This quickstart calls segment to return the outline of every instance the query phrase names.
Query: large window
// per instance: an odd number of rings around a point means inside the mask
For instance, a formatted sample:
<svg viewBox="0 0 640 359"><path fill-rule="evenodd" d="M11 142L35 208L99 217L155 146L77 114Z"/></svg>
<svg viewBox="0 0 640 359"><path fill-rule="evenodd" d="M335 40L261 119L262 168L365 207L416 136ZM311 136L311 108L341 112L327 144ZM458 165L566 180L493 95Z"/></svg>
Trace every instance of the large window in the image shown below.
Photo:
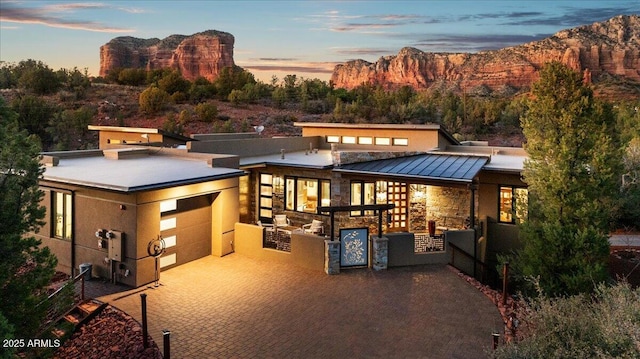
<svg viewBox="0 0 640 359"><path fill-rule="evenodd" d="M273 215L272 211L273 205L273 176L270 174L260 173L259 202L259 216L261 220L271 219Z"/></svg>
<svg viewBox="0 0 640 359"><path fill-rule="evenodd" d="M330 206L330 181L306 178L286 177L285 182L286 202L284 207L288 210L292 210L302 212L317 213L317 206Z"/></svg>
<svg viewBox="0 0 640 359"><path fill-rule="evenodd" d="M499 222L506 223L521 223L528 217L528 190L524 188L509 186L500 186L499 209Z"/></svg>
<svg viewBox="0 0 640 359"><path fill-rule="evenodd" d="M72 238L72 217L73 211L72 197L71 193L59 192L52 192L53 204L52 206L53 210L53 237L69 240Z"/></svg>
<svg viewBox="0 0 640 359"><path fill-rule="evenodd" d="M387 182L385 181L370 182L362 181L351 181L350 202L351 205L383 204L387 203ZM352 216L370 215L374 214L373 211L351 211Z"/></svg>

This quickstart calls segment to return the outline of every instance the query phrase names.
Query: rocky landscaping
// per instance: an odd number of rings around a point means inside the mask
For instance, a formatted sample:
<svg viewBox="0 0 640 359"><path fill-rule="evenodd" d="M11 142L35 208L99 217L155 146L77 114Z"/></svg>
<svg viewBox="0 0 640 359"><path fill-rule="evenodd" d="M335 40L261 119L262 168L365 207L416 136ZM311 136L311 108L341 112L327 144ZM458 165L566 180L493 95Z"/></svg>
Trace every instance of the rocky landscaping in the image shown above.
<svg viewBox="0 0 640 359"><path fill-rule="evenodd" d="M107 306L103 311L92 320L83 326L55 352L54 358L65 359L107 358L150 359L162 358L161 352L155 342L149 336L148 341L148 348L144 348L142 332L142 327L135 319L111 306Z"/></svg>

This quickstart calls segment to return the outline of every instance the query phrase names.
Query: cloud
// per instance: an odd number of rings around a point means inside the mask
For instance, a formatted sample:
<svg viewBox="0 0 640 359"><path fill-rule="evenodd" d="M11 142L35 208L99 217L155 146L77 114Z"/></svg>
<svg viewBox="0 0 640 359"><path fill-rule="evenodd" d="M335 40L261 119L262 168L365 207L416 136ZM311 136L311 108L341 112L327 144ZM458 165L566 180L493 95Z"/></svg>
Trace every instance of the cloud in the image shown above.
<svg viewBox="0 0 640 359"><path fill-rule="evenodd" d="M637 14L640 10L640 6L635 7L622 7L582 8L565 7L563 15L557 16L545 16L545 14L540 14L532 15L530 19L522 20L511 21L503 23L505 25L530 26L543 25L569 28L607 20L615 16L625 14Z"/></svg>
<svg viewBox="0 0 640 359"><path fill-rule="evenodd" d="M332 73L334 68L339 63L335 62L297 62L299 63L283 64L272 64L268 65L258 64L239 64L244 68L251 70L260 71L296 72L313 73L327 74Z"/></svg>
<svg viewBox="0 0 640 359"><path fill-rule="evenodd" d="M340 55L359 56L367 56L365 55L373 56L386 55L390 54L394 52L394 50L379 48L332 48L333 52Z"/></svg>
<svg viewBox="0 0 640 359"><path fill-rule="evenodd" d="M269 62L292 61L298 61L298 59L294 58L259 58L257 59L251 59L249 60L265 61Z"/></svg>
<svg viewBox="0 0 640 359"><path fill-rule="evenodd" d="M481 35L459 35L439 34L418 40L412 45L425 51L436 52L474 52L488 50L494 50L539 40L549 37L552 34L518 35L487 34Z"/></svg>
<svg viewBox="0 0 640 359"><path fill-rule="evenodd" d="M133 29L129 29L109 26L98 22L67 19L56 14L71 12L75 10L92 9L99 9L110 8L109 6L98 3L71 3L69 4L54 4L38 8L34 8L11 6L5 5L0 8L0 20L4 22L31 24L37 24L51 27L71 29L97 32L120 33L133 32Z"/></svg>

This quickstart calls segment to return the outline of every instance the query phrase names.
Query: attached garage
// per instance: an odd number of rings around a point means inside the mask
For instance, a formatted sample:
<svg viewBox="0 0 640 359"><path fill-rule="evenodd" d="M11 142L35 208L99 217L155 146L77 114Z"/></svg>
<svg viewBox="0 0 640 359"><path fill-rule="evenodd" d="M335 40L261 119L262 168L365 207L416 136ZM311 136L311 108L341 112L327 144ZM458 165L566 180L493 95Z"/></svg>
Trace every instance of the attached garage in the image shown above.
<svg viewBox="0 0 640 359"><path fill-rule="evenodd" d="M164 148L124 148L118 149L48 153L44 155L45 171L40 184L45 194L42 204L47 210L47 224L35 235L59 258L58 269L71 274L77 273L80 264L89 263L93 265L93 275L136 287L155 281L156 257L149 255L148 246L154 239L162 238L166 246L165 252L158 258L161 269L168 269L210 255L221 256L232 252L235 223L239 220L238 197L239 177L244 176L244 171L238 169L238 157L192 154L184 150Z"/></svg>

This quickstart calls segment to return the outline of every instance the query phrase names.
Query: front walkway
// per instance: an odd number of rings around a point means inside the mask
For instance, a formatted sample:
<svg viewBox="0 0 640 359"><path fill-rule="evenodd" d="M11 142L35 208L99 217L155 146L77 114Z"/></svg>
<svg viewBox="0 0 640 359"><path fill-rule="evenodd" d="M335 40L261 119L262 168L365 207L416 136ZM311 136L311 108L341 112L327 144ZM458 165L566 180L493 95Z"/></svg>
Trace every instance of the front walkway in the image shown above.
<svg viewBox="0 0 640 359"><path fill-rule="evenodd" d="M141 293L147 294L149 332L162 349L162 329L171 330L171 357L178 358L483 358L490 346L492 332L503 332L503 326L499 312L489 299L445 266L424 266L397 268L376 272L366 269L343 270L339 275L332 276L302 268L249 259L238 254L221 257L208 257L162 272L159 287L147 286L98 298L126 312L141 322Z"/></svg>

